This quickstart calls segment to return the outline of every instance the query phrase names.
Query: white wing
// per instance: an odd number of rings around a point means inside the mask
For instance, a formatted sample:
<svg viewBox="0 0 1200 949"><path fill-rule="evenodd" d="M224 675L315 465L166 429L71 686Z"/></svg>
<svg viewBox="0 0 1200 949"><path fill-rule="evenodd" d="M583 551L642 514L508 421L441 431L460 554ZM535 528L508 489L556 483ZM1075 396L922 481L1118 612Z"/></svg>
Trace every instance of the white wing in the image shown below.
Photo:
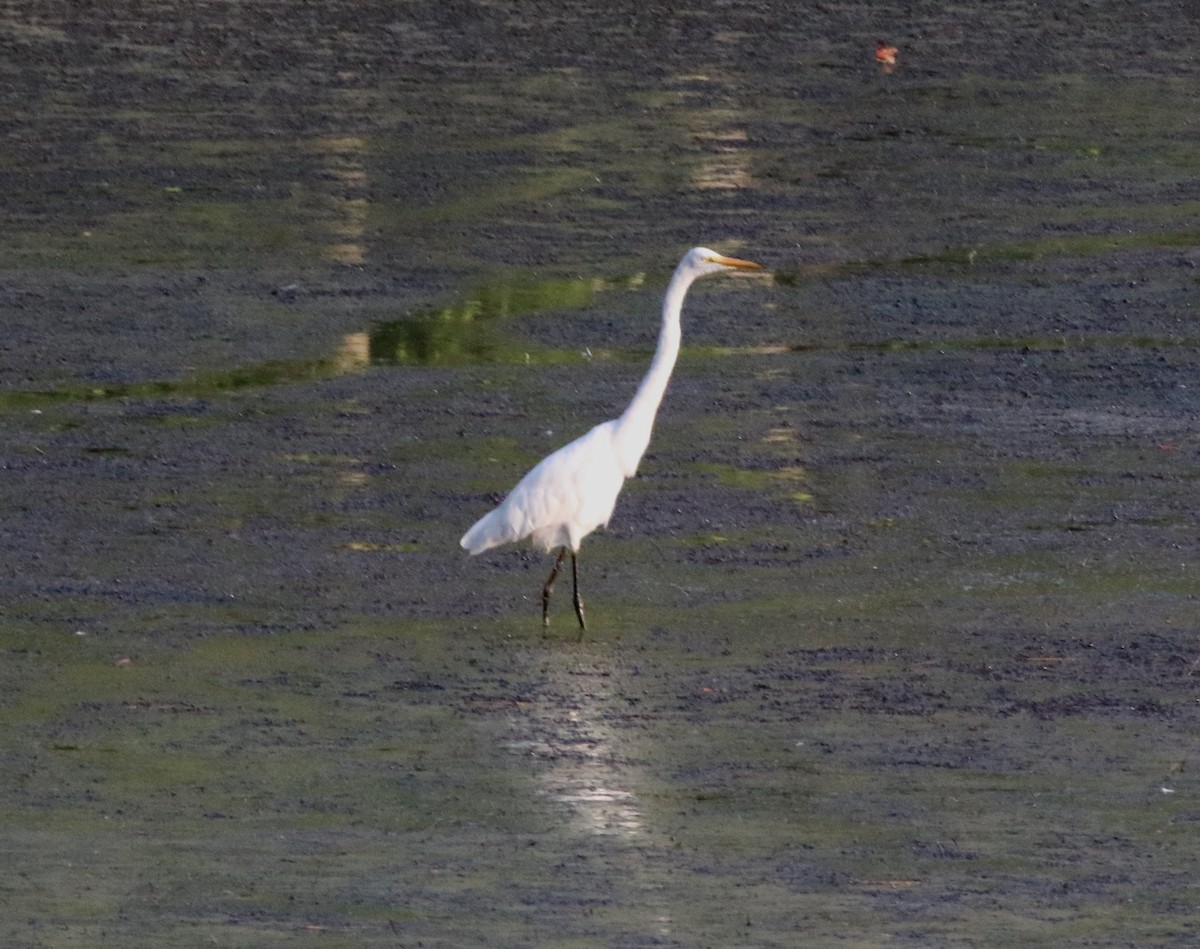
<svg viewBox="0 0 1200 949"><path fill-rule="evenodd" d="M614 452L612 437L615 422L609 421L597 426L579 438L548 456L526 474L500 505L470 528L460 541L461 545L474 555L499 545L532 537L535 544L547 550L564 545L575 551L586 535L609 520L624 479Z"/></svg>

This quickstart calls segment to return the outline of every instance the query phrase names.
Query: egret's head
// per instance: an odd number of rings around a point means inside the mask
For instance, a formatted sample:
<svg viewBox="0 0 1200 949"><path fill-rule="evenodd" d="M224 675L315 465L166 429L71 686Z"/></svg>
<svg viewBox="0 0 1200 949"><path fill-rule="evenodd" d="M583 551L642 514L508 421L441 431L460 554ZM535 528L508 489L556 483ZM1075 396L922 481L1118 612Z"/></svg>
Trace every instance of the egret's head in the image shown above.
<svg viewBox="0 0 1200 949"><path fill-rule="evenodd" d="M724 255L704 247L695 247L684 257L684 263L698 275L714 273L730 270L755 271L764 270L760 265L749 261Z"/></svg>

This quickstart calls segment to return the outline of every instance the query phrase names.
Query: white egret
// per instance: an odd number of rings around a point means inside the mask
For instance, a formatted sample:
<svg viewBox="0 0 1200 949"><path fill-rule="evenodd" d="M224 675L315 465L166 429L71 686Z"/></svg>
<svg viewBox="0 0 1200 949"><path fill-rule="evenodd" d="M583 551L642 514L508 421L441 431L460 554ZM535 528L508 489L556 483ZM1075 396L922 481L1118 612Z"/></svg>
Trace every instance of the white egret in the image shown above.
<svg viewBox="0 0 1200 949"><path fill-rule="evenodd" d="M634 475L650 440L652 427L680 349L682 302L689 287L699 276L731 270L762 270L760 265L697 246L682 257L667 288L663 305L661 329L654 357L629 406L619 418L606 421L543 459L522 478L499 506L476 522L459 541L471 555L528 537L546 553L558 547L558 554L542 592L543 625L548 625L548 609L553 585L566 554L571 555L574 606L581 630L586 629L582 599L579 594L577 556L582 540L598 527L607 526L624 480Z"/></svg>

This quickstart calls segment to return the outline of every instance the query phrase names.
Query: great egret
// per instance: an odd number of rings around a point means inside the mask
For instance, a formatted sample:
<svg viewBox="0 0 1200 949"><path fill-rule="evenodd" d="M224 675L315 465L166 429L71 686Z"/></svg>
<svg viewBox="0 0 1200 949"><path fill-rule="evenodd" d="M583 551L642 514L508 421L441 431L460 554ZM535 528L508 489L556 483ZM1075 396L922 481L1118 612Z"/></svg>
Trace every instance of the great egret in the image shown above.
<svg viewBox="0 0 1200 949"><path fill-rule="evenodd" d="M649 442L656 413L662 400L680 348L682 302L689 287L699 276L731 270L762 270L762 266L697 246L682 257L666 290L659 339L651 365L625 412L618 418L604 422L545 458L525 475L499 506L476 522L461 539L460 544L473 556L502 544L529 538L545 552L560 548L542 592L543 626L549 626L548 610L553 585L567 552L571 555L574 606L581 630L586 629L582 599L579 594L577 556L582 540L596 528L608 524L624 480L634 475Z"/></svg>

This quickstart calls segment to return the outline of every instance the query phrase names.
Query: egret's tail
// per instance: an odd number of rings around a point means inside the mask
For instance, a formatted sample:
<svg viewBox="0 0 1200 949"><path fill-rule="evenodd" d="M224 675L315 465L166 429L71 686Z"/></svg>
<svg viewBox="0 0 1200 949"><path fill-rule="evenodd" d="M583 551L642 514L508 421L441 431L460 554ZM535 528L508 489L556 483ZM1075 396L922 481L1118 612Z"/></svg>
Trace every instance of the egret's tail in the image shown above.
<svg viewBox="0 0 1200 949"><path fill-rule="evenodd" d="M501 509L497 508L478 520L461 538L460 545L473 556L492 548L517 539L507 519L502 513Z"/></svg>

